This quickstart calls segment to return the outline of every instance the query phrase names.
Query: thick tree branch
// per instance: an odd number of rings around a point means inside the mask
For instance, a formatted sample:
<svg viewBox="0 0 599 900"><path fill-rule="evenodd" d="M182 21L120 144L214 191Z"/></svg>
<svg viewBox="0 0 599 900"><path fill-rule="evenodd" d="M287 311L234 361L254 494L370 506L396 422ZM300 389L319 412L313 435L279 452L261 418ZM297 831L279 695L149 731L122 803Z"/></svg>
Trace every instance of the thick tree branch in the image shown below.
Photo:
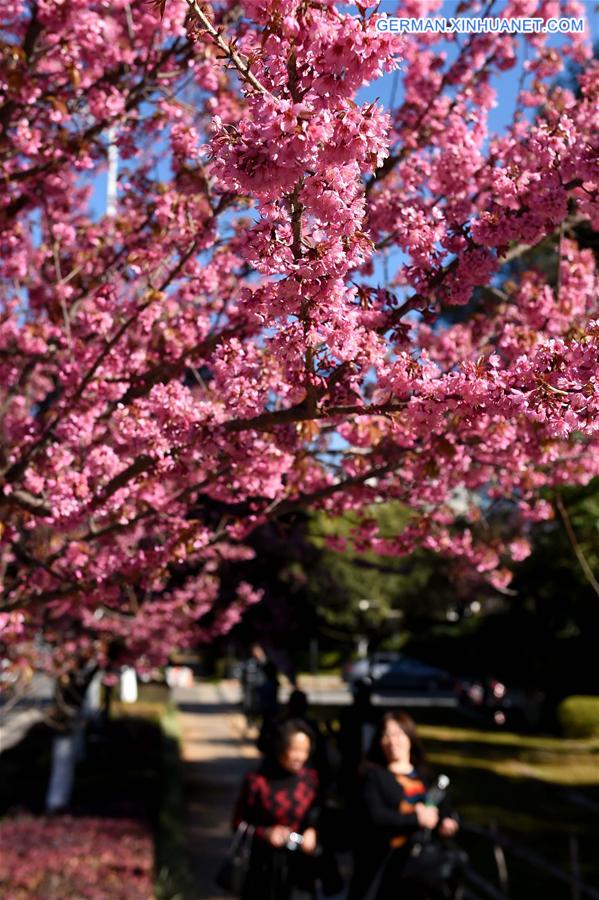
<svg viewBox="0 0 599 900"><path fill-rule="evenodd" d="M52 511L43 498L38 497L24 489L16 489L9 494L0 496L0 507L6 505L6 506L15 505L25 510L38 516L47 517L52 515Z"/></svg>

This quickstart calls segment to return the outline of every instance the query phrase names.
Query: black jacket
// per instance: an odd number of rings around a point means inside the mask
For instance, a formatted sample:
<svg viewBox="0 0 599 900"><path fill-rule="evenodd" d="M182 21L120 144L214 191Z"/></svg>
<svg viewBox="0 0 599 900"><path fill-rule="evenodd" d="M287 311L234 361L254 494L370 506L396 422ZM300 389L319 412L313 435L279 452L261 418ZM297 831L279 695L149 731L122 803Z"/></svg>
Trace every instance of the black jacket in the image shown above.
<svg viewBox="0 0 599 900"><path fill-rule="evenodd" d="M406 839L396 851L399 857L404 854L413 840L424 833L419 826L415 812L401 811L401 807L406 805L406 794L404 788L387 768L379 765L369 764L364 769L361 782L360 801L353 829L355 870L350 891L350 900L356 900L364 896L376 873L392 850L393 842L401 843L401 837ZM439 806L440 819L455 816L446 799ZM415 773L426 789L431 785L431 777L424 773Z"/></svg>

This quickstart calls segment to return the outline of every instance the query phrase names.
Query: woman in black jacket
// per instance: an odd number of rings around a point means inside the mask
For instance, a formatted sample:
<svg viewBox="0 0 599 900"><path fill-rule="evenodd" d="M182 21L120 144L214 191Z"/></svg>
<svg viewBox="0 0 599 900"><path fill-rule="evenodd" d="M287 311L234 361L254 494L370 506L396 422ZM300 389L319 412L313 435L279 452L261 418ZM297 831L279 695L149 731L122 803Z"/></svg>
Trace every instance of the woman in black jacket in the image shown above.
<svg viewBox="0 0 599 900"><path fill-rule="evenodd" d="M306 723L297 719L290 719L280 724L275 733L266 758L259 768L245 777L233 818L233 828L237 829L242 821L255 827L249 869L242 893L242 900L287 900L293 895L294 900L313 898L315 889L316 867L313 861L317 845L317 828L320 810L318 777L316 771L306 766L314 743L312 731Z"/></svg>
<svg viewBox="0 0 599 900"><path fill-rule="evenodd" d="M426 804L426 796L431 780L414 722L407 713L398 711L385 714L377 727L367 761L363 768L360 817L357 822L355 866L348 900L427 900L431 895L413 883L402 882L402 875L413 840L428 830L443 838L452 837L458 830L457 820L443 802L439 807Z"/></svg>

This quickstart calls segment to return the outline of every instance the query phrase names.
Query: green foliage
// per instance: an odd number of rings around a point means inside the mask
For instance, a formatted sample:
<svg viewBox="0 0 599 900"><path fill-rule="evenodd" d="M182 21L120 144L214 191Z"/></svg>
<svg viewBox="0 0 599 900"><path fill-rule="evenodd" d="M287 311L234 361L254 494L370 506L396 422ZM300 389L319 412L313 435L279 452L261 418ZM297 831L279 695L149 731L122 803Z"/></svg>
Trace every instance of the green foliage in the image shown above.
<svg viewBox="0 0 599 900"><path fill-rule="evenodd" d="M361 517L352 512L332 519L322 512L311 515L307 528L307 538L318 551L316 557L305 571L305 589L307 600L315 609L325 635L333 630L355 634L370 634L397 640L400 623L412 614L421 612L424 607L431 614L446 607L446 597L431 584L439 569L439 561L424 553L398 558L378 555L370 551L338 550L329 548L328 539L349 539L347 548L351 548L351 537L365 520L374 523L382 537L392 538L401 533L410 519L410 511L396 501L369 507ZM360 610L360 601L369 600L368 610Z"/></svg>
<svg viewBox="0 0 599 900"><path fill-rule="evenodd" d="M458 626L428 625L421 630L413 629L405 652L463 675L492 674L510 684L541 691L549 698L548 710L566 696L583 692L599 693L599 670L596 664L596 638L599 628L599 599L583 570L570 541L560 514L555 519L533 526L530 535L532 550L531 556L516 567L512 586L516 594L504 603L502 609L462 621ZM596 578L599 574L599 479L586 486L561 489L562 499L579 548Z"/></svg>
<svg viewBox="0 0 599 900"><path fill-rule="evenodd" d="M531 664L537 667L543 680L552 683L554 695L560 699L569 694L599 692L599 672L596 666L596 637L599 626L599 599L584 570L569 539L562 517L558 515L553 521L538 525L533 533L533 553L517 570L513 586L518 591L512 609L528 622L529 640L528 645ZM579 549L596 579L599 574L599 478L586 487L562 489L561 496Z"/></svg>
<svg viewBox="0 0 599 900"><path fill-rule="evenodd" d="M599 696L571 696L562 701L558 709L558 717L565 737L577 738L599 737Z"/></svg>
<svg viewBox="0 0 599 900"><path fill-rule="evenodd" d="M339 650L331 650L322 652L319 657L319 669L328 673L332 674L340 670L340 667L343 661L342 654Z"/></svg>
<svg viewBox="0 0 599 900"><path fill-rule="evenodd" d="M554 520L537 526L534 533L534 553L518 570L517 577L519 592L523 590L549 603L555 602L575 618L581 607L591 603L597 606L597 598L571 544L562 518L559 514ZM596 578L599 574L599 478L584 487L561 489L561 497L574 533L578 547Z"/></svg>
<svg viewBox="0 0 599 900"><path fill-rule="evenodd" d="M599 601L575 553L561 517L531 526L532 555L515 567L514 596L506 599L488 590L462 596L450 577L448 560L423 551L404 557L381 556L358 548L335 546L335 539L351 539L366 517L386 539L399 535L409 521L411 512L397 502L375 504L364 511L331 518L324 511L307 514L256 533L255 559L231 568L231 590L242 577L265 590L265 601L250 610L236 634L244 647L258 634L269 637L274 646L285 648L298 667L309 668L308 641L317 635L320 654L337 651L343 664L355 650L357 637L369 637L370 646L403 651L462 675L492 674L513 685L541 691L548 697L548 713L565 696L586 691L599 694L599 671L594 663L596 635L599 629ZM599 575L599 478L585 487L562 487L560 493L579 548L597 579ZM512 506L499 503L487 511L485 526L508 537L513 527ZM450 622L445 619L448 608L464 609L472 599L482 602L482 614ZM360 609L360 600L369 600L368 610Z"/></svg>

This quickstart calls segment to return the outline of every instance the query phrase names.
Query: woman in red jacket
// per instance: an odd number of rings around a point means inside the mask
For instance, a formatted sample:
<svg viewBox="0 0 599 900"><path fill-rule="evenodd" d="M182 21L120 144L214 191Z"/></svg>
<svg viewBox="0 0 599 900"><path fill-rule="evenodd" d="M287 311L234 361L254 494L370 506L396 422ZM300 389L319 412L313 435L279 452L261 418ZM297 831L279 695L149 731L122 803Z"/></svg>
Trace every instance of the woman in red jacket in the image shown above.
<svg viewBox="0 0 599 900"><path fill-rule="evenodd" d="M312 862L317 849L317 828L319 813L319 790L317 772L306 765L314 745L314 737L308 725L300 720L292 719L282 723L275 733L271 751L257 771L248 774L244 780L234 815L233 826L236 830L242 821L255 827L248 873L242 894L242 900L287 900L293 892L294 900L304 897L308 900L314 896L316 871Z"/></svg>

